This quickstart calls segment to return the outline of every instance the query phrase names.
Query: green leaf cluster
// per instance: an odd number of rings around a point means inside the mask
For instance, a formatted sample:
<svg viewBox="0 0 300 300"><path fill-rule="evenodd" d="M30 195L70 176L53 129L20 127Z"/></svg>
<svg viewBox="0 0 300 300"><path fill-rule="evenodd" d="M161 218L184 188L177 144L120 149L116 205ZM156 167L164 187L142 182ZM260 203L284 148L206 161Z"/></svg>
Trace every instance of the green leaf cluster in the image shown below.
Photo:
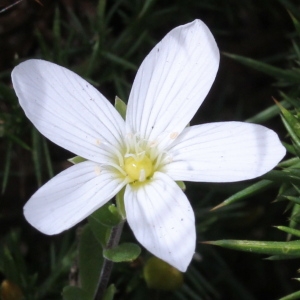
<svg viewBox="0 0 300 300"><path fill-rule="evenodd" d="M85 300L95 299L100 296L97 294L101 292L103 299L112 299L116 290L113 284L106 289L106 284L102 287L102 282L109 278L110 273L102 274L107 271L107 266L113 263L130 262L138 258L141 252L140 246L132 243L122 243L118 245L124 221L121 215L113 203L107 203L89 216L88 223L81 230L79 239L78 256L79 279L77 285L65 287L63 291L63 298L66 300L80 299Z"/></svg>
<svg viewBox="0 0 300 300"><path fill-rule="evenodd" d="M300 219L300 91L299 87L300 77L300 24L297 17L291 14L297 34L292 43L294 67L287 69L282 69L271 65L267 63L236 55L225 53L225 55L246 66L264 73L277 79L277 87L286 91L280 91L281 101L274 99L275 104L249 119L246 121L258 123L266 122L280 114L282 122L287 132L287 140L284 144L288 152L289 158L282 162L278 166L279 170L273 170L263 176L261 180L251 185L229 197L222 203L214 208L215 209L237 202L262 192L274 186L280 186L279 191L276 201L287 201L287 212L290 212L289 226L276 226L276 228L286 233L287 237L287 241L262 241L240 240L219 240L206 243L231 249L268 255L267 260L273 260L296 259L300 257L300 240L291 240L300 237L299 223ZM300 291L281 298L281 300L300 299Z"/></svg>
<svg viewBox="0 0 300 300"><path fill-rule="evenodd" d="M2 20L27 4L29 18L25 28L34 32L29 39L33 40L29 51L18 52L13 60L7 64L9 68L0 73L0 138L3 143L0 167L2 192L8 192L9 202L23 202L36 188L31 185L40 185L53 176L53 165L56 173L65 167L61 162L65 157L34 129L21 110L11 86L10 73L13 65L32 57L53 61L75 71L94 85L111 101L118 95L126 102L136 70L145 56L162 36L172 28L199 18L204 20L212 31L221 49L224 40L233 40L245 29L238 26L253 15L258 19L262 10L267 10L274 23L278 21L278 13L285 14L283 6L276 10L276 1L242 1L237 0L167 1L147 0L83 1L41 1L46 5L38 10L38 14L48 10L47 2L56 7L50 11L47 25L30 14L37 1L23 1L0 16ZM88 225L79 230L77 242L72 232L55 237L42 238L36 231L37 238L33 241L29 230L18 237L16 243L7 242L10 238L5 237L1 246L6 252L0 251L1 277L6 278L22 277L17 283L26 293L27 299L60 299L62 287L67 284L70 268L79 267L79 279L74 286L65 287L63 294L66 299L84 299L95 293L98 273L106 258L117 261L125 259L126 263L116 264L112 278L115 285L111 285L105 290L104 299L112 299L117 287L125 299L222 299L224 290L233 292L238 299L255 299L242 285L240 280L230 270L231 266L213 249L207 251L199 243L193 262L184 277L182 288L167 294L148 289L140 272L149 254L145 253L132 263L128 262L139 254L138 247L121 243L121 252L114 253L114 245L109 250L108 245L113 228L126 217L122 196L118 195L116 205L111 203L89 218ZM297 230L299 195L297 191L299 179L297 171L298 155L292 138L285 144L292 158L282 163L279 168L254 184L228 198L224 203L231 204L210 214L209 209L215 196L215 190L226 188L214 185L212 191L200 184L195 189L188 186L187 192L195 210L198 241L207 233L211 234L215 229L215 225L236 217L235 208L242 206L242 200L255 195L259 197L263 191L282 186L278 200L289 203L291 225L289 229ZM290 68L281 69L270 65L266 59L263 65L248 61L256 69L276 78L278 87L284 91L278 100L283 107L289 110L294 117L298 119L299 95L298 79L299 44L294 33L293 51L281 55L289 59ZM1 206L0 218L2 231L7 233L9 226L21 226L19 220L15 223L15 215L21 216L21 209L6 212L6 207ZM279 107L275 104L247 121L262 123L266 122L280 113ZM226 80L220 88L210 113L218 116L224 106L219 105L228 86ZM278 0L291 12L293 21L299 36L299 9L289 0ZM23 183L20 199L10 198L9 186L17 187L19 182ZM126 105L116 99L116 106L121 115L125 117ZM132 241L132 233L125 226L124 241ZM85 160L78 157L73 159L71 163L79 163ZM2 25L0 36L2 49L6 46L2 41ZM8 33L21 32L15 27ZM14 18L12 25L18 24L18 20ZM35 183L31 183L32 174L35 178ZM96 253L90 252L93 244ZM27 233L27 241L22 240ZM248 19L249 24L256 21ZM184 184L178 183L183 190ZM15 251L20 251L19 258ZM222 281L225 287L219 285ZM83 285L78 284L82 279Z"/></svg>

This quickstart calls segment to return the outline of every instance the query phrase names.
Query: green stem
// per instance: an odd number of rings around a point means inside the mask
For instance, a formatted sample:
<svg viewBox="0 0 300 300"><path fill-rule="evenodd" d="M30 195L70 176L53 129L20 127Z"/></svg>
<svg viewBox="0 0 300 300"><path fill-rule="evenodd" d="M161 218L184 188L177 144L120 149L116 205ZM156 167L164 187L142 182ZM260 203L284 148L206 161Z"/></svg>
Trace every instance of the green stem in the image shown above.
<svg viewBox="0 0 300 300"><path fill-rule="evenodd" d="M112 271L113 266L113 262L105 258L104 259L104 260L99 280L98 287L94 300L102 300ZM112 228L111 234L107 244L106 249L110 249L118 245L120 239L124 224L124 221L123 221L119 223L119 224Z"/></svg>

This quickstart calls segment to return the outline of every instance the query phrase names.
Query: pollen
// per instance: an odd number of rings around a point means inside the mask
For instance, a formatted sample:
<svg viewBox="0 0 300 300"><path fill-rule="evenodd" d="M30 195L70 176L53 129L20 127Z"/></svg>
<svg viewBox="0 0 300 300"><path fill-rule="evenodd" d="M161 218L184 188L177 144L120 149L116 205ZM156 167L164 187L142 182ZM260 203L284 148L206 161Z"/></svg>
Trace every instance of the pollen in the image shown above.
<svg viewBox="0 0 300 300"><path fill-rule="evenodd" d="M126 157L124 163L124 167L125 171L132 180L133 181L138 181L143 182L153 174L153 164L150 158L146 155L142 156L144 157L132 156Z"/></svg>
<svg viewBox="0 0 300 300"><path fill-rule="evenodd" d="M179 133L177 132L172 132L170 135L170 139L176 139L178 137Z"/></svg>
<svg viewBox="0 0 300 300"><path fill-rule="evenodd" d="M100 166L95 166L94 170L96 174L96 175L100 175L101 174L101 170Z"/></svg>

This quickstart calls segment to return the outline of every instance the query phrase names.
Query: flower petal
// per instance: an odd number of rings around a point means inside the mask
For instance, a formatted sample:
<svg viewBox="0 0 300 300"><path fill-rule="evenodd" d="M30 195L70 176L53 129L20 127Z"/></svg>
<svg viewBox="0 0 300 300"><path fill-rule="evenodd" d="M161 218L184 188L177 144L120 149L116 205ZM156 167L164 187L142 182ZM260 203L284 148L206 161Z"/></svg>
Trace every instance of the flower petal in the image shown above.
<svg viewBox="0 0 300 300"><path fill-rule="evenodd" d="M194 213L188 200L177 184L166 175L162 173L156 172L151 182L137 187L133 185L127 185L125 192L125 207L128 222L136 238L148 251L181 271L185 271L191 260L195 250L195 245L196 239Z"/></svg>
<svg viewBox="0 0 300 300"><path fill-rule="evenodd" d="M168 152L170 156L171 163L165 165L162 171L166 173L175 180L197 181L210 182L232 182L250 179L260 176L275 167L280 160L282 159L286 152L279 139L276 133L266 127L259 125L240 122L221 122L219 123L212 123L189 127L186 128L173 144L169 147Z"/></svg>
<svg viewBox="0 0 300 300"><path fill-rule="evenodd" d="M38 130L53 142L74 153L88 159L103 163L107 161L107 156L111 156L109 148L116 149L122 140L124 126L124 121L107 99L97 90L78 75L69 70L55 64L41 60L28 60L15 67L12 73L12 82L20 103L27 116Z"/></svg>
<svg viewBox="0 0 300 300"><path fill-rule="evenodd" d="M109 170L101 169L100 165L90 161L87 161L70 167L53 178L38 190L30 199L24 207L24 213L25 217L30 224L43 233L50 235L59 233L73 226L78 223L107 202L124 186L124 182L120 179L116 178Z"/></svg>
<svg viewBox="0 0 300 300"><path fill-rule="evenodd" d="M131 132L140 134L142 138L152 141L158 142L162 148L171 142L184 128L189 122L196 112L202 103L211 87L216 75L219 63L219 51L215 41L211 33L205 24L199 20L195 20L194 22L178 27L169 32L154 48L145 59L138 70L131 92L128 103L126 121Z"/></svg>

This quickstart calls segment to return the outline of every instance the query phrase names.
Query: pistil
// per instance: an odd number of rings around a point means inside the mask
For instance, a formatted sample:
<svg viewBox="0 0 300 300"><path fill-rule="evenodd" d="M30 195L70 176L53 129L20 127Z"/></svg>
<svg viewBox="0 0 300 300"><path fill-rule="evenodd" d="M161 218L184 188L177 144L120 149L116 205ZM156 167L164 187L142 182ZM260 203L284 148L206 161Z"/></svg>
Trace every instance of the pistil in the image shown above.
<svg viewBox="0 0 300 300"><path fill-rule="evenodd" d="M142 158L137 155L133 155L126 158L125 157L124 169L125 171L132 180L133 181L138 181L143 182L153 174L153 164L150 158L146 155L142 155Z"/></svg>

